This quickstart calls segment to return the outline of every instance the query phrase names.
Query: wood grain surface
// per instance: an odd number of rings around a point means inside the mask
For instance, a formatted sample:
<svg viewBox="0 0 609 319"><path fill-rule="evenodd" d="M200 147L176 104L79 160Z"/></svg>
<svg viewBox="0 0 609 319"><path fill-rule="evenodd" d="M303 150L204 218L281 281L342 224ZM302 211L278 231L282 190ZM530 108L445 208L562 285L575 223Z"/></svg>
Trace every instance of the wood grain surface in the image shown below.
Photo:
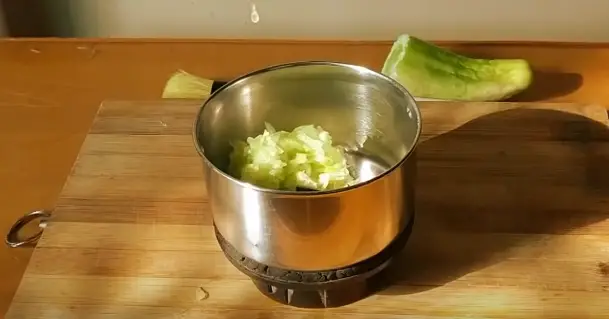
<svg viewBox="0 0 609 319"><path fill-rule="evenodd" d="M180 39L86 39L26 38L22 39L0 38L0 154L0 179L4 186L0 195L0 228L4 235L15 220L27 212L37 209L55 207L58 197L101 102L107 99L136 100L158 99L168 76L179 68L208 78L225 80L271 64L308 59L330 60L358 64L379 70L390 47L391 42L305 41ZM502 42L445 42L440 44L460 53L474 57L503 58L524 58L530 62L535 72L535 81L530 89L511 100L521 102L543 101L584 103L609 105L609 91L606 86L609 75L609 44ZM10 249L2 245L0 251L0 314L5 314L33 250L29 247Z"/></svg>
<svg viewBox="0 0 609 319"><path fill-rule="evenodd" d="M561 104L423 102L424 134L418 149L417 214L413 236L390 270L396 284L358 303L337 309L305 310L280 305L260 294L246 276L234 269L221 253L213 235L200 162L192 144L191 127L199 103L171 101L107 102L102 105L59 199L51 221L35 251L6 318L418 318L605 318L609 312L609 175L604 169L609 158L609 134L606 108L595 105Z"/></svg>

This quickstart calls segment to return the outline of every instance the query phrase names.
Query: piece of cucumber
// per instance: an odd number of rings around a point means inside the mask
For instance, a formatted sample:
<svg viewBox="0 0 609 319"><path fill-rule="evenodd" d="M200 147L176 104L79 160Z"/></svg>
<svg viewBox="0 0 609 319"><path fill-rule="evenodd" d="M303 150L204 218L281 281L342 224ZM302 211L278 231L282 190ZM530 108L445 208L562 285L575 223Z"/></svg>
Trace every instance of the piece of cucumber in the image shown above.
<svg viewBox="0 0 609 319"><path fill-rule="evenodd" d="M524 90L531 84L533 76L528 62L522 59L476 59L463 56L447 50L412 36L406 35L400 35L394 43L382 69L382 73L396 80L401 84L415 97L449 100L472 101L496 101L508 98Z"/></svg>

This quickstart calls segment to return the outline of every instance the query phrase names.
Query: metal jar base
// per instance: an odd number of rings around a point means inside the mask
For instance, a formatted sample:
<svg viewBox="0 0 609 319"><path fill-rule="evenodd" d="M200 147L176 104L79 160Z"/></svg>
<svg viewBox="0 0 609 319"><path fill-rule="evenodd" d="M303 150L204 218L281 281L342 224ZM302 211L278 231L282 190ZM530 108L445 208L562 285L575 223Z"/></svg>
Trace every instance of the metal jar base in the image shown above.
<svg viewBox="0 0 609 319"><path fill-rule="evenodd" d="M251 278L258 290L268 297L283 304L301 308L329 308L343 306L365 298L379 289L379 283L376 279L376 275L388 266L394 256L402 250L411 234L414 221L412 217L404 230L382 251L373 257L348 267L333 270L317 272L313 271L295 271L266 266L240 254L234 247L227 242L217 230L215 231L217 240L226 257L236 268Z"/></svg>

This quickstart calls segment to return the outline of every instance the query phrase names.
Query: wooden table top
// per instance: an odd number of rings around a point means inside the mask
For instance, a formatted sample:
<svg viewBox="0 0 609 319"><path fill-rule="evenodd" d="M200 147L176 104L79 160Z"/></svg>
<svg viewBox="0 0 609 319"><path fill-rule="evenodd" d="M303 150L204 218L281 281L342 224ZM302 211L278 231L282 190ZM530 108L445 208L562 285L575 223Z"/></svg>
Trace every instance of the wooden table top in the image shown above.
<svg viewBox="0 0 609 319"><path fill-rule="evenodd" d="M157 99L169 74L180 68L199 75L216 79L227 79L259 67L293 60L324 59L355 63L379 70L391 43L251 41L87 40L26 39L22 40L1 39L0 45L0 177L6 187L1 194L0 229L6 230L17 217L34 209L54 207L57 198L100 103L107 99ZM447 45L459 52L477 57L515 57L528 59L537 71L537 81L531 90L516 99L523 101L566 101L609 104L609 91L605 88L609 75L609 45L505 43L452 43ZM3 246L0 251L0 313L4 312L19 281L19 277L28 261L31 249L7 249Z"/></svg>

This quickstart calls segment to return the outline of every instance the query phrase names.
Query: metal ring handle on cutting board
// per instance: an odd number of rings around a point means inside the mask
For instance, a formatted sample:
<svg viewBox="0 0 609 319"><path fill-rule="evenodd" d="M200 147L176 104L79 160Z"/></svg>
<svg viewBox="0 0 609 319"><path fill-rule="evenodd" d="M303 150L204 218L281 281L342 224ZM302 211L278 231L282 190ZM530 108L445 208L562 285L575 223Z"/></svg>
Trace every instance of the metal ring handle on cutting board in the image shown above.
<svg viewBox="0 0 609 319"><path fill-rule="evenodd" d="M13 224L5 238L6 245L12 248L16 248L27 244L31 244L37 241L41 236L43 231L46 226L46 220L51 217L50 213L40 210L38 210L27 214L20 218ZM39 224L40 230L33 235L25 238L19 238L19 234L23 227L36 219L40 219Z"/></svg>

